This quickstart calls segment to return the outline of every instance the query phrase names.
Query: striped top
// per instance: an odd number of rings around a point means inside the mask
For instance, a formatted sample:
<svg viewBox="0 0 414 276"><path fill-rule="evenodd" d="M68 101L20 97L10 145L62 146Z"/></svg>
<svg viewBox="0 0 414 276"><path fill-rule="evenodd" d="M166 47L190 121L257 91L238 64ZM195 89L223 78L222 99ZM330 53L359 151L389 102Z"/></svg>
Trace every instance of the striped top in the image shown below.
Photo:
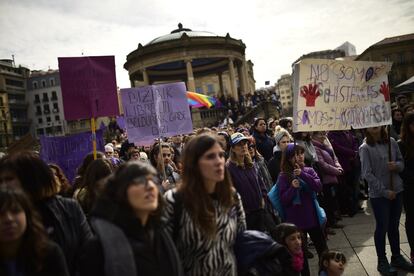
<svg viewBox="0 0 414 276"><path fill-rule="evenodd" d="M237 193L239 199L237 203L225 213L224 207L220 206L217 200L213 199L213 203L215 207L216 211L217 232L214 240L207 239L194 223L186 209L182 207L181 216L178 223L174 223L174 204L175 200L173 194L176 190L176 188L165 193L166 204L164 216L167 221L167 229L171 235L178 233L175 241L183 266L186 275L237 275L237 270L236 261L233 248L238 232L246 230L245 216L240 197ZM175 225L178 225L178 230L174 231Z"/></svg>

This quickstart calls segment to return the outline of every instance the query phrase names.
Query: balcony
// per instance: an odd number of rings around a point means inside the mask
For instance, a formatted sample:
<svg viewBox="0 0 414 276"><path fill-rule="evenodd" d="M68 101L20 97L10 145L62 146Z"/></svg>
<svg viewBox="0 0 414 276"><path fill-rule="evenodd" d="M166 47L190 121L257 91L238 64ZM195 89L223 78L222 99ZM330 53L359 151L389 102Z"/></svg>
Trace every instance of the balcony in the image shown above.
<svg viewBox="0 0 414 276"><path fill-rule="evenodd" d="M56 109L53 109L53 113L59 113L59 109L58 108L54 108Z"/></svg>

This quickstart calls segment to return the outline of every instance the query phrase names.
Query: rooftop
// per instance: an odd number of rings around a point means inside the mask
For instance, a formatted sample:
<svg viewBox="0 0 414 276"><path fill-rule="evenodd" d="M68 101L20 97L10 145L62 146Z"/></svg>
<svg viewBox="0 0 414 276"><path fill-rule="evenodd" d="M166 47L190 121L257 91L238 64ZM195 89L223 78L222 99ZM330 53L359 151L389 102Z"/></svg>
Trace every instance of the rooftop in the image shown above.
<svg viewBox="0 0 414 276"><path fill-rule="evenodd" d="M185 28L183 26L180 22L178 25L178 29L173 30L170 34L165 35L155 38L145 45L146 46L162 42L180 39L181 37L184 33L189 37L219 37L218 35L211 32L203 31L192 31L191 29Z"/></svg>
<svg viewBox="0 0 414 276"><path fill-rule="evenodd" d="M410 33L412 34L409 34L398 36L386 38L380 41L373 45L373 46L377 46L382 45L391 44L405 41L414 40L414 33Z"/></svg>

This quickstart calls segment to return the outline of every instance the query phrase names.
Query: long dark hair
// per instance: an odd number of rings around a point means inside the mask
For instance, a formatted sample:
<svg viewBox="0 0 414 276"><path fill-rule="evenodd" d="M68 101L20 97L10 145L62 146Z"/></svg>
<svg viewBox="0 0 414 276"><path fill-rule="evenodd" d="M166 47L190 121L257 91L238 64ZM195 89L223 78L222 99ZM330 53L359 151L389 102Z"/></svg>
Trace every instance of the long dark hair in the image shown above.
<svg viewBox="0 0 414 276"><path fill-rule="evenodd" d="M402 125L401 130L401 140L403 143L405 147L405 154L404 159L414 158L414 134L410 129L410 125L414 123L414 113L409 113L405 115Z"/></svg>
<svg viewBox="0 0 414 276"><path fill-rule="evenodd" d="M378 141L376 141L374 137L366 130L368 129L364 129L364 134L366 138L366 144L373 146L377 143L383 144L387 144L388 142L388 136L387 131L385 126L380 126L381 130L380 131L380 140Z"/></svg>
<svg viewBox="0 0 414 276"><path fill-rule="evenodd" d="M139 161L130 161L120 165L116 171L108 180L101 195L98 199L95 206L92 210L92 215L104 218L116 224L128 224L128 221L136 217L132 208L129 203L127 195L127 191L130 186L134 184L134 180L138 178L145 177L149 175L154 175L157 173L153 166L145 162ZM159 202L157 210L151 214L150 219L157 223L160 219L163 206L163 200L159 192L158 196Z"/></svg>
<svg viewBox="0 0 414 276"><path fill-rule="evenodd" d="M15 173L20 182L23 189L31 198L34 202L54 196L57 192L57 188L52 171L44 161L40 159L38 155L32 152L19 152L19 153L8 155L1 160L0 172L8 170Z"/></svg>
<svg viewBox="0 0 414 276"><path fill-rule="evenodd" d="M305 153L305 149L301 146L296 144L290 143L289 145L288 143L288 147L282 154L281 165L281 173L285 175L288 179L289 184L293 179L293 174L294 168L295 170L294 164L292 164L290 160L297 154Z"/></svg>
<svg viewBox="0 0 414 276"><path fill-rule="evenodd" d="M82 194L82 190L86 190L85 197L83 200L79 200L83 210L87 214L91 209L96 200L98 193L97 188L97 182L102 179L109 176L113 171L113 167L111 163L108 159L103 158L97 159L92 161L88 167L84 175L80 189L79 193L77 195L78 199L80 199Z"/></svg>
<svg viewBox="0 0 414 276"><path fill-rule="evenodd" d="M183 168L182 183L177 190L182 193L183 202L186 209L194 222L207 237L213 238L216 232L215 210L212 199L206 191L201 171L198 164L201 157L216 144L220 144L218 139L212 134L203 134L192 139L187 143L184 149L182 158L183 162ZM216 185L215 192L220 205L227 209L234 205L233 195L234 191L229 173L225 168L224 180Z"/></svg>
<svg viewBox="0 0 414 276"><path fill-rule="evenodd" d="M37 272L43 269L44 265L44 259L47 252L47 243L48 239L42 224L40 218L28 197L21 189L14 189L4 185L0 187L0 213L17 210L18 211L24 211L26 218L26 228L18 251L17 262L26 267L28 271L32 270Z"/></svg>

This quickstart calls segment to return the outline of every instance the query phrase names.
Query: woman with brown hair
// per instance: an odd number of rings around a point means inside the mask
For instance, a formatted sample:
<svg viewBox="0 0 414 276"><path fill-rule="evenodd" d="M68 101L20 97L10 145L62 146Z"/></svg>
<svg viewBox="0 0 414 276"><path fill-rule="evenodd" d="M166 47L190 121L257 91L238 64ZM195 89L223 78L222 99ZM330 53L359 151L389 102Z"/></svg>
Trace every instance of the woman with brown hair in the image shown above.
<svg viewBox="0 0 414 276"><path fill-rule="evenodd" d="M53 173L56 185L57 185L58 194L64 197L71 197L73 192L73 189L69 181L62 170L59 165L51 163L49 166L51 169Z"/></svg>
<svg viewBox="0 0 414 276"><path fill-rule="evenodd" d="M104 187L105 182L112 173L114 169L112 163L109 159L101 158L102 159L97 159L91 162L86 171L82 180L82 183L78 190L76 191L75 198L80 204L87 218L98 196L102 191Z"/></svg>
<svg viewBox="0 0 414 276"><path fill-rule="evenodd" d="M64 198L57 195L57 189L52 172L48 165L34 153L30 152L19 152L0 159L0 182L10 187L23 189L31 199L42 219L43 225L51 239L59 245L64 253L70 274L75 275L77 259L79 251L84 242L92 236L91 231L85 216L80 206L75 200L68 198Z"/></svg>
<svg viewBox="0 0 414 276"><path fill-rule="evenodd" d="M16 275L41 275L45 276L50 275L69 275L62 250L54 243L49 240L38 215L35 211L28 197L19 189L15 189L5 186L0 186L0 275L8 275L12 276Z"/></svg>
<svg viewBox="0 0 414 276"><path fill-rule="evenodd" d="M183 168L182 183L175 189L167 191L165 197L167 202L165 216L168 222L167 226L174 239L181 258L184 269L186 275L237 275L236 263L233 248L237 234L246 229L244 213L240 198L235 191L225 166L225 153L217 138L211 134L204 134L191 139L186 145L182 154Z"/></svg>
<svg viewBox="0 0 414 276"><path fill-rule="evenodd" d="M396 142L393 138L388 139L387 131L384 126L378 126L365 129L365 142L360 146L359 151L361 162L361 177L367 181L369 189L369 197L376 223L376 227L374 237L376 252L378 260L377 265L377 270L384 275L391 275L396 274L396 267L408 271L414 271L414 266L403 257L400 250L399 227L399 223L402 210L402 197L403 185L402 180L399 175L404 169L404 161L400 151ZM386 236L388 236L391 252L391 267L386 255Z"/></svg>

